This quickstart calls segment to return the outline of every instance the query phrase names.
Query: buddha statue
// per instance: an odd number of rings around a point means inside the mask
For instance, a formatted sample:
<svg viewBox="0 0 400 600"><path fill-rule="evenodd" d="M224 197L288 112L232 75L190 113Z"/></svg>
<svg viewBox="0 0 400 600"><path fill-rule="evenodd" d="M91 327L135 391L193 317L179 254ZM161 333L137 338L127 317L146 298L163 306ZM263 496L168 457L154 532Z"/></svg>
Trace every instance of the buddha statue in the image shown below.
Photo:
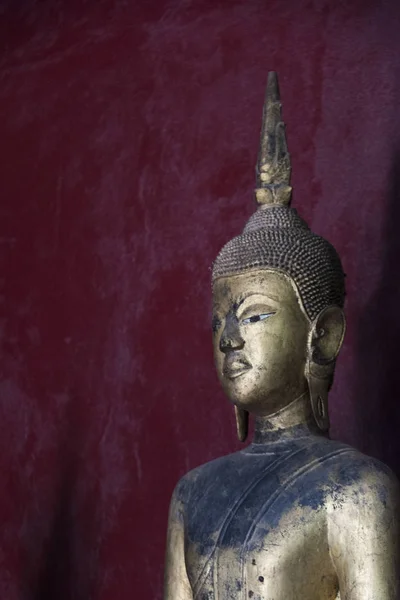
<svg viewBox="0 0 400 600"><path fill-rule="evenodd" d="M241 234L227 243L216 258L212 274L214 356L219 379L235 410L239 440L247 440L249 413L254 419L254 440L242 450L207 463L186 474L176 486L170 505L164 600L398 600L398 516L399 494L397 481L385 465L344 444L329 438L328 394L345 331L344 302L344 275L339 257L330 243L313 233L291 206L290 167L276 73L269 73L257 170L256 209Z"/></svg>

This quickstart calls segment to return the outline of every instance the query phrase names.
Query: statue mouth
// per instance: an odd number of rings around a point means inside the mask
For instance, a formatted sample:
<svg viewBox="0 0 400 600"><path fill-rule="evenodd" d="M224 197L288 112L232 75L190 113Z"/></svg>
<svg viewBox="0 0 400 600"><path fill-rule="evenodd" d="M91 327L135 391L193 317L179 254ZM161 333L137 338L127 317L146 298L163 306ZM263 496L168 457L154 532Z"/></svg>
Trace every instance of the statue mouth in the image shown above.
<svg viewBox="0 0 400 600"><path fill-rule="evenodd" d="M252 368L251 364L243 358L239 358L236 355L226 356L223 367L223 376L229 379L234 379L242 375L246 372Z"/></svg>

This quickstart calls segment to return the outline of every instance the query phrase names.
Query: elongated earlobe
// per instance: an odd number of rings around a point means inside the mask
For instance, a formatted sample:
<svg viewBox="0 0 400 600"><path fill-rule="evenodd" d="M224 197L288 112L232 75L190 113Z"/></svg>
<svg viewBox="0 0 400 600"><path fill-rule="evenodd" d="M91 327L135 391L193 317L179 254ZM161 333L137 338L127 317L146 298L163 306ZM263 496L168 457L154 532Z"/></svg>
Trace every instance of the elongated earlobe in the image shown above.
<svg viewBox="0 0 400 600"><path fill-rule="evenodd" d="M239 441L243 442L246 440L248 433L248 428L249 412L236 406L234 407L235 411L236 423L237 429L237 433Z"/></svg>
<svg viewBox="0 0 400 600"><path fill-rule="evenodd" d="M319 428L323 431L327 431L329 427L328 398L328 393L332 384L336 359L342 345L345 331L345 318L342 309L336 306L330 306L323 310L318 316L313 323L310 334L305 375L308 383L311 404L314 417Z"/></svg>
<svg viewBox="0 0 400 600"><path fill-rule="evenodd" d="M313 416L320 430L326 433L329 429L330 423L328 408L328 395L330 384L330 379L319 378L309 372L306 377L307 379Z"/></svg>

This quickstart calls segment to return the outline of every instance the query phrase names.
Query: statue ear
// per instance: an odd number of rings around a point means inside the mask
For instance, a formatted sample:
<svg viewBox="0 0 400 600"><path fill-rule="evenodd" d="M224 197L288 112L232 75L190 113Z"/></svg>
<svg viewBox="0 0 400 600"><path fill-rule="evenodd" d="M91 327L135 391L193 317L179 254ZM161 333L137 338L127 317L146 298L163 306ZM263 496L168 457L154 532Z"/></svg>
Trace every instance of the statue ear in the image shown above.
<svg viewBox="0 0 400 600"><path fill-rule="evenodd" d="M346 328L345 318L342 309L336 306L330 306L323 310L315 320L312 326L310 343L312 352L311 357L312 361L321 366L330 364L335 360L341 348Z"/></svg>
<svg viewBox="0 0 400 600"><path fill-rule="evenodd" d="M308 384L313 414L319 428L323 431L327 431L329 427L328 400L328 393L332 383L336 358L341 348L346 328L344 313L340 307L330 306L323 310L312 323L308 345L308 356L305 373Z"/></svg>

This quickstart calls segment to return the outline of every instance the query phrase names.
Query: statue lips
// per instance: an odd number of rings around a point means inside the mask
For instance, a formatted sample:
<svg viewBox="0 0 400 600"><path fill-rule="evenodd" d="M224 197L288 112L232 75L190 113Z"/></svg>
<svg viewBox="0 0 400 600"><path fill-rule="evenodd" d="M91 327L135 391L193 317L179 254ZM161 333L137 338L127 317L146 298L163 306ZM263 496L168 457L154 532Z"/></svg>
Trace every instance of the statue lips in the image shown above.
<svg viewBox="0 0 400 600"><path fill-rule="evenodd" d="M226 378L230 379L234 379L240 376L252 368L251 364L242 356L236 352L226 355L223 366L223 374Z"/></svg>

